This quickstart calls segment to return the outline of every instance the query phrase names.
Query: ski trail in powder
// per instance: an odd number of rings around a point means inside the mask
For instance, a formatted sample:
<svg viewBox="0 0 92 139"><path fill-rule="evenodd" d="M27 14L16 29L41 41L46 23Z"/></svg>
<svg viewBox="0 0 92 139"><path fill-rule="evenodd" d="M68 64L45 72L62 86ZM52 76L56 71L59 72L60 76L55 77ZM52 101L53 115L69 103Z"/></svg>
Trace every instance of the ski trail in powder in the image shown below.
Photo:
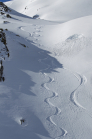
<svg viewBox="0 0 92 139"><path fill-rule="evenodd" d="M61 113L61 109L58 107L57 107L52 103L51 103L50 99L57 97L58 97L58 94L57 93L52 91L52 96L45 99L44 101L49 105L55 108L56 110L56 112L52 115L48 117L47 116L47 120L53 124L53 125L57 126L57 125L53 120L53 118L52 120L53 116L56 116L60 114ZM49 77L49 81L47 83L43 83L45 84L43 85L46 90L51 91L47 86L47 84L52 83L54 80L55 79L48 76L45 72L45 76ZM63 133L59 136L54 139L56 139L61 138L59 137L63 136L67 135L67 131L65 129L61 128L60 129L62 132Z"/></svg>
<svg viewBox="0 0 92 139"><path fill-rule="evenodd" d="M19 29L23 31L28 33L30 35L24 39L27 39L29 38L32 37L33 34L27 31L25 31L23 27L27 27L25 26L20 26Z"/></svg>
<svg viewBox="0 0 92 139"><path fill-rule="evenodd" d="M52 79L47 73L44 72L44 74L42 69L42 71L40 69L40 73L41 71L43 73L45 77L48 77L49 81L48 79L48 82L42 84L41 86L43 87L48 91L52 92L52 96L49 97L44 100L44 102L45 102L50 106L55 108L56 112L52 115L46 118L47 120L55 126L57 127L57 125L53 120L53 116L56 116L60 114L61 113L61 109L53 104L50 100L56 97L58 97L58 93L51 90L50 89L47 85L48 84L53 83L55 81L53 77ZM68 132L64 129L59 127L59 128L61 131L62 132L60 136L59 136L54 139L58 139L62 136L66 136ZM39 59L38 61L44 64L46 62L44 62L47 58L48 60L48 57L44 59ZM47 66L46 70L45 68L44 71L48 70L52 68L50 65L46 64ZM41 51L43 52L39 52L40 54L45 51ZM53 60L52 62L52 67L53 65Z"/></svg>
<svg viewBox="0 0 92 139"><path fill-rule="evenodd" d="M44 82L41 86L43 87L48 91L52 92L52 96L45 99L44 102L48 104L50 106L55 108L56 112L52 115L46 118L46 120L47 120L55 126L58 127L56 123L53 121L52 117L55 116L59 115L61 113L61 109L56 106L52 103L51 103L50 99L57 97L58 97L58 93L57 92L53 92L53 91L49 89L51 88L48 88L47 84L49 84L53 82L54 82L54 78L52 78L47 74L43 71L45 71L51 69L53 67L54 63L52 60L52 67L50 65L46 64L47 68L43 70L38 71L42 74L44 74L44 76L49 78L49 81L45 83ZM58 139L62 136L65 137L66 136L68 132L64 129L60 127L59 128L61 131L62 132L60 136L58 136L55 138L53 139ZM29 33L29 37L25 38L26 39L33 36L32 35L31 33L24 30L23 26L20 26L19 29L28 33ZM41 61L44 61L49 58L47 57L43 59L39 59L38 61L44 64L45 63ZM44 50L42 51L41 51L38 53L42 55L43 52L44 54ZM37 34L39 29L39 28L34 29L36 30L35 35L37 31Z"/></svg>
<svg viewBox="0 0 92 139"><path fill-rule="evenodd" d="M70 94L70 99L73 104L80 108L85 109L87 109L81 105L77 100L77 91L79 88L80 87L83 85L85 85L87 82L87 78L85 76L78 73L74 73L69 70L65 68L62 68L66 70L67 70L73 74L78 80L80 83L78 87Z"/></svg>

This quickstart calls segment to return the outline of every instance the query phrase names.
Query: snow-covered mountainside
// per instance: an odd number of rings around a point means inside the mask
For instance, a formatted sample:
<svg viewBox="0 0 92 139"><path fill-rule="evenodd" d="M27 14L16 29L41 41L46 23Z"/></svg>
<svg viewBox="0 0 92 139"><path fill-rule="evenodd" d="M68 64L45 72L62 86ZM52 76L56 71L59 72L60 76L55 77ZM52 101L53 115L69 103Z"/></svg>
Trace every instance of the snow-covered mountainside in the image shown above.
<svg viewBox="0 0 92 139"><path fill-rule="evenodd" d="M92 0L26 0L28 1L22 0L12 0L14 1L6 2L6 6L7 5L17 11L26 15L33 17L35 17L51 21L61 21L63 22L68 21L72 19L78 18L83 16L87 16L92 14Z"/></svg>
<svg viewBox="0 0 92 139"><path fill-rule="evenodd" d="M22 0L14 0L4 4L0 1L0 120L0 135L1 139L69 139L92 139L92 108L91 110L92 102L92 25L91 0L56 0L58 1L52 0L30 0L26 1ZM27 16L30 15L31 17Z"/></svg>

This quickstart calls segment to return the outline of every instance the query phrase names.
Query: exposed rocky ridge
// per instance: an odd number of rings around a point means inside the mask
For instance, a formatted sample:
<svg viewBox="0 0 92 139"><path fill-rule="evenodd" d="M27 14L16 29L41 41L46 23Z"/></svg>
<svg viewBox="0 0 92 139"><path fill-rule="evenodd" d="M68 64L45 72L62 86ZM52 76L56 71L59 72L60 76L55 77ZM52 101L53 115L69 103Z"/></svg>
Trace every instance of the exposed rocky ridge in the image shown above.
<svg viewBox="0 0 92 139"><path fill-rule="evenodd" d="M10 12L11 10L2 2L0 2L0 12Z"/></svg>

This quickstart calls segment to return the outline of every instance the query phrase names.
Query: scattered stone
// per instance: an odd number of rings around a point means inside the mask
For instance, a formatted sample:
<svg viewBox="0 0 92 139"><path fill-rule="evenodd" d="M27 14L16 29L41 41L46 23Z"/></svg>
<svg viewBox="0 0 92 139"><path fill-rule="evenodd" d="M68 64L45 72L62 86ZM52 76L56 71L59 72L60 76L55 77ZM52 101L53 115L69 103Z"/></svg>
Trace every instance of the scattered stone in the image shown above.
<svg viewBox="0 0 92 139"><path fill-rule="evenodd" d="M11 17L8 13L6 16L7 18L11 18Z"/></svg>
<svg viewBox="0 0 92 139"><path fill-rule="evenodd" d="M24 47L26 47L26 45L24 44L19 43Z"/></svg>
<svg viewBox="0 0 92 139"><path fill-rule="evenodd" d="M25 122L25 119L20 119L21 125Z"/></svg>

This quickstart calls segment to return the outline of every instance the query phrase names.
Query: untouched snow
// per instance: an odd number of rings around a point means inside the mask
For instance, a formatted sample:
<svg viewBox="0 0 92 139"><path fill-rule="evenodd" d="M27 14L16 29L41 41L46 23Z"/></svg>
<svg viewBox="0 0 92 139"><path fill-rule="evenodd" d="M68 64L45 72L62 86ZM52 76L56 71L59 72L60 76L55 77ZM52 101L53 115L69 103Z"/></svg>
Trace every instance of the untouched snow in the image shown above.
<svg viewBox="0 0 92 139"><path fill-rule="evenodd" d="M6 2L7 5L15 10L19 12L27 15L32 17L36 15L40 16L39 17L39 18L52 21L60 21L64 22L70 20L84 16L87 16L92 14L92 0L56 0L58 1L54 0L26 0L28 1L22 0L14 0L8 3Z"/></svg>
<svg viewBox="0 0 92 139"><path fill-rule="evenodd" d="M0 81L0 120L1 118L0 127L0 135L2 139L21 139L19 138L26 139L81 139L92 139L92 108L91 110L92 102L92 35L92 25L91 0L87 0L75 1L71 0L67 1L60 0L56 1L49 0L45 1L39 0L32 1L27 1L25 5L25 0L19 1L15 0L5 4L18 11L25 14L24 7L29 5L29 9L28 9L26 14L29 15L29 10L31 14L30 16L39 15L39 17L49 20L53 20L53 22L39 19L34 19L25 15L24 15L12 10L0 15ZM54 9L58 14L57 18L53 11ZM12 18L6 18L8 13ZM6 39L6 44L2 37L3 35ZM39 6L41 10L36 11ZM61 9L63 14L60 14ZM50 14L49 11L52 11Z"/></svg>

